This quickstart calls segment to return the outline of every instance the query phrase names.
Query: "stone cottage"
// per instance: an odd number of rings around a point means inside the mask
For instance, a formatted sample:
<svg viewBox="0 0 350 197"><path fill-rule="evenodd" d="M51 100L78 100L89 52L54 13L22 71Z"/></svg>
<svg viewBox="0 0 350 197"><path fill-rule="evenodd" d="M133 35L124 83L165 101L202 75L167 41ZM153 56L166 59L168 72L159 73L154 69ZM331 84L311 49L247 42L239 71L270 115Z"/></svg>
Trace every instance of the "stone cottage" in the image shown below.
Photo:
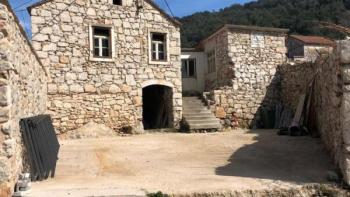
<svg viewBox="0 0 350 197"><path fill-rule="evenodd" d="M278 66L282 64L286 61L286 52L285 39L288 29L284 29L261 27L234 25L225 25L200 43L195 52L193 51L184 50L182 54L183 60L196 62L202 65L195 65L196 73L195 78L205 80L202 82L197 82L197 84L202 84L208 100L211 100L212 108L218 118L220 118L232 126L251 127L265 127L262 124L263 114L268 114L270 109L279 101L278 82L276 74ZM183 87L189 88L191 86L187 80L183 79ZM201 85L196 86L191 89L202 93ZM204 57L207 61L197 60L196 57ZM205 72L199 72L197 68L205 69Z"/></svg>
<svg viewBox="0 0 350 197"><path fill-rule="evenodd" d="M48 110L53 116L55 128L60 132L76 129L91 121L104 124L114 129L135 128L141 131L145 129L165 128L177 126L182 116L182 95L180 49L180 24L164 12L151 0L46 0L29 7L32 23L32 43L38 55L49 73L48 92Z"/></svg>
<svg viewBox="0 0 350 197"><path fill-rule="evenodd" d="M330 54L333 50L336 45L334 41L324 37L318 36L308 36L294 35L290 35L287 40L288 54L288 58L290 58L294 61L305 62L314 62L320 54L326 52Z"/></svg>

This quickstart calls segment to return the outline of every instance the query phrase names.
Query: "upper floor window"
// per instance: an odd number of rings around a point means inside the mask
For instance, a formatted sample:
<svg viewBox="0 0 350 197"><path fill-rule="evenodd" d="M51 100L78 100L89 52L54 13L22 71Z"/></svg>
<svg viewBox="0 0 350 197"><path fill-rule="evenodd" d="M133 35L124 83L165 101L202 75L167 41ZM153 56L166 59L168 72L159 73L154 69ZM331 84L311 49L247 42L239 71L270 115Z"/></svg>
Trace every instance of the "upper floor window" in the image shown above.
<svg viewBox="0 0 350 197"><path fill-rule="evenodd" d="M116 5L120 5L121 7L122 3L122 0L113 0L113 4Z"/></svg>
<svg viewBox="0 0 350 197"><path fill-rule="evenodd" d="M111 28L101 27L93 27L93 54L94 58L110 58L112 57L111 40Z"/></svg>
<svg viewBox="0 0 350 197"><path fill-rule="evenodd" d="M183 59L182 62L182 77L185 78L195 78L196 76L196 59Z"/></svg>
<svg viewBox="0 0 350 197"><path fill-rule="evenodd" d="M167 61L167 47L166 38L166 34L162 33L151 33L151 60L154 61Z"/></svg>
<svg viewBox="0 0 350 197"><path fill-rule="evenodd" d="M216 63L215 52L214 50L208 53L208 73L216 72Z"/></svg>

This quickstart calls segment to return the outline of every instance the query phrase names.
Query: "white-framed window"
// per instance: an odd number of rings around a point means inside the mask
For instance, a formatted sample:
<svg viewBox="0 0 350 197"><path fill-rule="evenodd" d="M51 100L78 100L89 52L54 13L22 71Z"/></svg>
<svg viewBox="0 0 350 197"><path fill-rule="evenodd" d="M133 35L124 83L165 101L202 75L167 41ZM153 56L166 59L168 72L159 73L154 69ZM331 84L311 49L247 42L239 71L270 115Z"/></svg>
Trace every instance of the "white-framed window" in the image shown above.
<svg viewBox="0 0 350 197"><path fill-rule="evenodd" d="M91 52L90 55L90 59L96 61L111 61L114 56L114 43L113 28L108 26L90 25L90 48Z"/></svg>
<svg viewBox="0 0 350 197"><path fill-rule="evenodd" d="M263 34L261 33L252 33L251 36L251 47L256 48L263 48L265 44L265 38Z"/></svg>
<svg viewBox="0 0 350 197"><path fill-rule="evenodd" d="M182 77L185 78L196 78L196 59L182 59Z"/></svg>
<svg viewBox="0 0 350 197"><path fill-rule="evenodd" d="M122 0L112 0L113 5L117 5L122 6Z"/></svg>
<svg viewBox="0 0 350 197"><path fill-rule="evenodd" d="M167 34L163 33L150 32L150 39L151 39L150 43L151 45L150 50L151 48L150 53L151 61L156 62L165 62L168 60L167 51Z"/></svg>
<svg viewBox="0 0 350 197"><path fill-rule="evenodd" d="M208 54L208 73L211 73L216 72L216 63L215 50L211 51Z"/></svg>

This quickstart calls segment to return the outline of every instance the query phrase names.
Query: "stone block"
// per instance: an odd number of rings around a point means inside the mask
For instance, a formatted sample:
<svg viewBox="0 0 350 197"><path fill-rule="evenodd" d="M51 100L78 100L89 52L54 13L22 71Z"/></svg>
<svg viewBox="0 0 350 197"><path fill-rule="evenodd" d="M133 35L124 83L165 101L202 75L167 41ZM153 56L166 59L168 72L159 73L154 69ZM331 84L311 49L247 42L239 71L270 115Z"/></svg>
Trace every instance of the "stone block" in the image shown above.
<svg viewBox="0 0 350 197"><path fill-rule="evenodd" d="M0 107L0 123L3 123L8 121L9 119L9 112L10 112L8 107Z"/></svg>
<svg viewBox="0 0 350 197"><path fill-rule="evenodd" d="M9 97L8 86L0 86L0 106L7 106L9 101Z"/></svg>
<svg viewBox="0 0 350 197"><path fill-rule="evenodd" d="M0 61L0 71L5 71L14 69L13 65L11 65L13 64L7 61Z"/></svg>
<svg viewBox="0 0 350 197"><path fill-rule="evenodd" d="M81 85L75 84L71 85L69 88L70 92L75 93L83 93L84 91L84 89Z"/></svg>
<svg viewBox="0 0 350 197"><path fill-rule="evenodd" d="M350 64L350 40L343 40L338 43L338 49L340 58L340 62L343 64Z"/></svg>
<svg viewBox="0 0 350 197"><path fill-rule="evenodd" d="M84 88L85 92L90 93L95 93L96 91L96 90L95 86L90 84L86 84L85 86L84 84Z"/></svg>
<svg viewBox="0 0 350 197"><path fill-rule="evenodd" d="M222 107L216 107L215 111L215 115L216 117L221 119L225 118L227 114L226 113L224 108Z"/></svg>
<svg viewBox="0 0 350 197"><path fill-rule="evenodd" d="M48 84L48 92L49 94L53 94L57 93L58 89L56 84Z"/></svg>
<svg viewBox="0 0 350 197"><path fill-rule="evenodd" d="M69 62L69 58L66 56L60 56L59 58L59 62L64 64L68 64Z"/></svg>
<svg viewBox="0 0 350 197"><path fill-rule="evenodd" d="M347 67L343 67L342 70L342 75L343 81L345 84L349 84L350 82L350 66L345 66Z"/></svg>

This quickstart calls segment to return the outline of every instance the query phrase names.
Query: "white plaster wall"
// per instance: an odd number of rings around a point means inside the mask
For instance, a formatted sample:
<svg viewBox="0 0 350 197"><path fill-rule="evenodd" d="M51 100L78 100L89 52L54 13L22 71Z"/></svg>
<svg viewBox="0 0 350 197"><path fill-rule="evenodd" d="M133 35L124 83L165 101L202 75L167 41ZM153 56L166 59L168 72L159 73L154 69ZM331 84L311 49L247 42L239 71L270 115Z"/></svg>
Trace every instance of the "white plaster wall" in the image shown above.
<svg viewBox="0 0 350 197"><path fill-rule="evenodd" d="M207 58L206 53L202 52L182 52L181 56L181 60L184 59L196 59L196 71L197 75L196 78L182 78L182 81L183 91L197 91L201 93L204 91L205 85L205 75L207 72Z"/></svg>

